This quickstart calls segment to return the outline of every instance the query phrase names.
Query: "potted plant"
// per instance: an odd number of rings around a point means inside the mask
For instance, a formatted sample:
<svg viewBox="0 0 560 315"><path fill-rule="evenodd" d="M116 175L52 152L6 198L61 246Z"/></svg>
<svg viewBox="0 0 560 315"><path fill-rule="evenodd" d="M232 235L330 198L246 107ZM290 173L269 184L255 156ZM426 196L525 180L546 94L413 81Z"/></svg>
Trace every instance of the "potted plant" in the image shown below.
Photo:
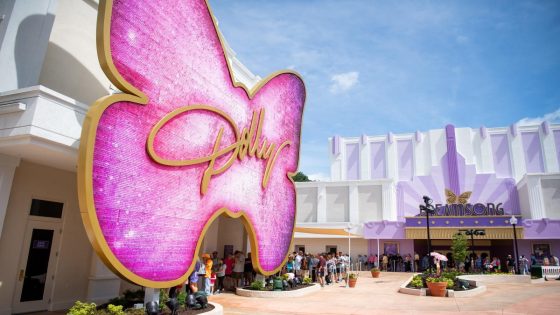
<svg viewBox="0 0 560 315"><path fill-rule="evenodd" d="M356 284L358 276L358 274L353 272L350 272L348 276L349 281L348 284L350 288L354 288Z"/></svg>
<svg viewBox="0 0 560 315"><path fill-rule="evenodd" d="M373 278L378 278L380 275L380 269L376 267L375 267L371 269L371 273Z"/></svg>
<svg viewBox="0 0 560 315"><path fill-rule="evenodd" d="M425 279L431 296L444 297L446 296L448 283L448 279L443 277L429 277Z"/></svg>

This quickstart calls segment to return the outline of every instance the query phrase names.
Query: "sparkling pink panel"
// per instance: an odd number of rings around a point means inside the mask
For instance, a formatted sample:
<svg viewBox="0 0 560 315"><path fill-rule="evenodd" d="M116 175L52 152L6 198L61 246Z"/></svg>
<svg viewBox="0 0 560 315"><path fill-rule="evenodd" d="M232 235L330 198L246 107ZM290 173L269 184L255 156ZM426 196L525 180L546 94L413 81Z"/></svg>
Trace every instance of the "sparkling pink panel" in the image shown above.
<svg viewBox="0 0 560 315"><path fill-rule="evenodd" d="M264 271L270 271L280 266L288 250L292 238L295 215L295 188L285 173L297 170L302 113L305 94L303 82L294 74L280 74L268 82L251 100L242 88L235 88L231 81L222 47L204 0L150 1L119 0L114 2L111 30L111 52L117 69L125 79L148 96L150 102L145 106L122 102L111 105L100 118L94 150L93 173L94 200L100 226L108 246L124 266L137 275L153 281L170 281L183 276L191 264L202 229L214 212L224 207L236 212L245 211L256 232L259 261ZM147 154L146 141L151 128L165 115L177 108L197 104L204 104L223 111L234 120L239 130L249 126L253 111L266 110L261 138L279 145L286 140L293 143L279 154L267 187L261 187L267 161L248 157L241 161L236 160L228 170L212 178L206 195L200 192L201 177L208 164L179 167L166 166L155 163ZM154 148L162 156L169 159L185 159L207 156L211 151L219 129L225 129L221 147L235 143L231 125L214 113L194 111L176 117L163 127L155 139ZM229 155L217 162L222 164Z"/></svg>

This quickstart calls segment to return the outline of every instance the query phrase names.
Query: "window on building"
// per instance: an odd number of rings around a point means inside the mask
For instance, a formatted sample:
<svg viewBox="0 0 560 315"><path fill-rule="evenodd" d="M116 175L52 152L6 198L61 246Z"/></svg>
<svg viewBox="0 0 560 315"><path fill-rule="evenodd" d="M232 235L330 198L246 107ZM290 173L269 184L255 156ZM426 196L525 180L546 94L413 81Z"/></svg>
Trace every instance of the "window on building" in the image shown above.
<svg viewBox="0 0 560 315"><path fill-rule="evenodd" d="M370 156L371 162L370 160L371 170L370 175L371 179L375 179L386 178L386 159L385 146L385 142L370 142Z"/></svg>
<svg viewBox="0 0 560 315"><path fill-rule="evenodd" d="M508 139L507 134L495 134L490 136L492 151L493 160L495 173L498 178L512 178L512 172L509 143Z"/></svg>
<svg viewBox="0 0 560 315"><path fill-rule="evenodd" d="M541 143L538 130L535 132L525 132L521 133L522 141L523 144L526 169L526 173L540 173L544 172L544 164Z"/></svg>
<svg viewBox="0 0 560 315"><path fill-rule="evenodd" d="M327 245L326 248L325 252L327 253L336 254L337 252L337 246L335 245Z"/></svg>
<svg viewBox="0 0 560 315"><path fill-rule="evenodd" d="M398 167L399 172L398 176L399 180L404 181L408 181L412 180L413 175L413 145L412 140L398 140L397 143Z"/></svg>
<svg viewBox="0 0 560 315"><path fill-rule="evenodd" d="M346 178L348 180L359 180L359 174L360 170L359 165L360 162L359 157L359 143L354 143L350 144L346 144L346 163L347 167Z"/></svg>
<svg viewBox="0 0 560 315"><path fill-rule="evenodd" d="M64 204L63 203L44 200L36 199L32 199L32 202L30 210L30 215L54 218L61 218Z"/></svg>

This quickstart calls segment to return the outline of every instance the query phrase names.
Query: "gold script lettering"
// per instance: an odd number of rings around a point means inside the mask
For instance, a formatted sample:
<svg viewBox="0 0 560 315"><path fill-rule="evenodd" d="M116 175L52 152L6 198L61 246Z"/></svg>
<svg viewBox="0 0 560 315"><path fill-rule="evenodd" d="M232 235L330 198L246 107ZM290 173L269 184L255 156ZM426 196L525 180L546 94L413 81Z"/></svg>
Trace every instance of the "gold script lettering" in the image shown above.
<svg viewBox="0 0 560 315"><path fill-rule="evenodd" d="M241 133L239 133L234 121L224 112L218 109L205 105L194 105L179 108L164 116L152 129L149 134L147 142L147 151L151 158L156 162L163 165L172 166L188 166L209 163L203 174L200 188L201 194L205 194L212 177L222 173L231 167L236 159L240 161L244 160L247 156L267 161L265 170L262 181L262 187L265 188L269 181L272 170L281 151L293 143L290 141L285 141L278 146L274 143L268 143L266 139L261 139L265 110L262 109L258 112L253 112L250 126L242 129ZM213 113L226 121L232 129L236 140L236 142L220 149L224 128L220 128L214 142L212 151L209 155L192 159L184 160L173 160L162 158L153 148L155 138L162 127L173 118L179 115L191 111L205 111ZM225 163L220 167L216 167L216 160L230 153L232 154Z"/></svg>

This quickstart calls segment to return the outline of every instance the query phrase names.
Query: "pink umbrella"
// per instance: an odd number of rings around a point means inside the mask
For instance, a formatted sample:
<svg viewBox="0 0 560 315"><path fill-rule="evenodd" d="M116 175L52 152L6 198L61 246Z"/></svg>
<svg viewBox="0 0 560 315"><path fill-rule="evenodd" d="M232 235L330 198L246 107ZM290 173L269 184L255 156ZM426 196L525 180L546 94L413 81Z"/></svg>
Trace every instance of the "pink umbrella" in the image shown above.
<svg viewBox="0 0 560 315"><path fill-rule="evenodd" d="M446 256L436 252L431 252L431 254L430 255L441 261L448 261L448 258Z"/></svg>

